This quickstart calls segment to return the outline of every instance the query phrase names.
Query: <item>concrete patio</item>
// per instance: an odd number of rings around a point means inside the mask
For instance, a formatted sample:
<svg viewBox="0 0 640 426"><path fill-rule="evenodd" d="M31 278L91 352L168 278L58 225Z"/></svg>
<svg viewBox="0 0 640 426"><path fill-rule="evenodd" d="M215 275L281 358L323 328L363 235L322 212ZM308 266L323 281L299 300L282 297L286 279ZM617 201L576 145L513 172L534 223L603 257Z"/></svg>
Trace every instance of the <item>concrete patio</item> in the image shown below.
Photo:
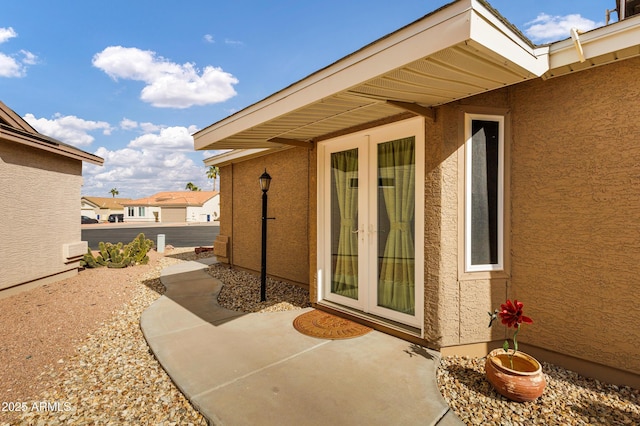
<svg viewBox="0 0 640 426"><path fill-rule="evenodd" d="M167 292L144 312L141 318L141 327L150 347L161 364L181 391L212 425L353 425L357 424L378 425L398 424L409 425L461 425L460 421L450 410L438 390L435 374L439 360L438 353L382 333L373 331L361 337L342 340L324 340L302 335L291 326L294 318L311 309L281 312L244 314L222 308L216 302L222 283L209 275L205 270L214 259L194 261L167 267L160 276Z"/></svg>

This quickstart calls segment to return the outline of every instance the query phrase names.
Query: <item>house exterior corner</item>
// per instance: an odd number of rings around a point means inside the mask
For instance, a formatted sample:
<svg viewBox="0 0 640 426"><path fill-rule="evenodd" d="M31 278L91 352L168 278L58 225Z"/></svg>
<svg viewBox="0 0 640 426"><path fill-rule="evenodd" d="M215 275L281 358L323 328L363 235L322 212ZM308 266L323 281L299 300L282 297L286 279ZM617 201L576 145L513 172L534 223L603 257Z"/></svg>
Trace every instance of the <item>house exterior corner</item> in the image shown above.
<svg viewBox="0 0 640 426"><path fill-rule="evenodd" d="M14 112L0 101L0 197L3 201L0 210L3 219L0 223L0 234L4 240L0 247L0 297L6 297L16 293L77 274L80 260L87 249L87 243L82 241L78 201L81 197L82 175L82 162L87 161L100 166L103 162L101 158L39 134Z"/></svg>
<svg viewBox="0 0 640 426"><path fill-rule="evenodd" d="M267 271L271 275L309 285L311 302L317 307L333 311L448 354L485 355L511 335L502 327L490 327L488 314L508 299L523 301L527 315L535 320L518 335L521 346L542 360L558 363L588 376L640 388L640 362L635 344L640 338L636 278L640 272L639 238L635 229L640 202L639 147L640 84L636 74L640 66L640 16L579 36L587 52L598 52L581 63L569 40L534 50L522 39L514 58L535 52L548 66L535 62L536 73L512 74L523 70L508 62L494 62L499 51L468 50L453 40L445 59L440 52L427 52L422 60L406 64L338 93L327 93L320 103L314 83L354 76L347 70L353 57L376 64L387 41L413 34L411 25L304 80L195 135L199 149L236 148L240 154L221 157L221 234L215 245L217 257L234 266L256 271L260 270L260 194L257 177L266 169L273 178L268 217ZM481 63L493 70L484 76L504 75L505 83L453 99L457 91L448 82L464 85L472 78L455 68L446 70L446 83L431 62L461 64L473 54L479 55L469 65ZM462 2L495 25L484 40L487 44L509 32L476 2ZM431 22L448 22L447 7L415 24L423 36ZM450 94L448 101L432 101L433 92ZM439 87L421 87L416 76ZM253 135L274 133L263 141ZM300 105L308 88L308 104Z"/></svg>

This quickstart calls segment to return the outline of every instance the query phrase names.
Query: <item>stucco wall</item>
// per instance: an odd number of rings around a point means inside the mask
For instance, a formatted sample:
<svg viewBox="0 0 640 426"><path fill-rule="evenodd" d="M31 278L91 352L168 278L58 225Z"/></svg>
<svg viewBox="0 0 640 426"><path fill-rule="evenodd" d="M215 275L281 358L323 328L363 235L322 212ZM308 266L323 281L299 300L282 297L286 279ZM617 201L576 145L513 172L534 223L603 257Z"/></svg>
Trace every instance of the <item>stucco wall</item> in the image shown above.
<svg viewBox="0 0 640 426"><path fill-rule="evenodd" d="M523 329L520 342L561 354L640 374L640 362L635 345L640 338L640 319L637 314L638 291L636 281L640 271L640 234L636 229L640 200L640 101L640 85L635 77L640 66L640 57L550 80L538 79L436 108L435 121L426 121L425 183L425 340L432 346L442 348L499 341L505 337L504 327L488 328L488 314L508 297L521 300L536 323ZM314 150L295 149L222 168L221 234L231 236L233 264L259 271L260 235L260 195L257 179L266 167L274 179L269 194L269 215L278 219L269 223L269 273L305 282L311 280L312 297L315 301L315 163ZM463 171L464 113L506 114L505 272L465 274L462 262L464 189L462 185Z"/></svg>
<svg viewBox="0 0 640 426"><path fill-rule="evenodd" d="M504 337L504 331L497 328L488 329L488 313L505 300L508 271L501 274L475 273L465 275L463 264L463 228L464 190L463 186L464 170L464 113L505 114L508 106L508 91L504 89L438 108L435 121L426 120L425 195L425 340L432 346L438 348L490 341Z"/></svg>
<svg viewBox="0 0 640 426"><path fill-rule="evenodd" d="M0 245L0 289L10 287L77 268L77 263L65 265L63 254L63 244L76 243L81 240L79 205L82 180L82 165L80 161L0 140L0 225L0 234L2 241Z"/></svg>
<svg viewBox="0 0 640 426"><path fill-rule="evenodd" d="M527 312L536 322L521 334L522 341L554 351L640 373L638 345L640 338L640 318L638 314L640 263L640 233L638 226L640 203L640 86L638 78L640 57L547 81L536 81L518 86L512 93L513 112L512 181L512 225L513 273L511 295L526 303Z"/></svg>
<svg viewBox="0 0 640 426"><path fill-rule="evenodd" d="M426 219L426 340L438 347L475 344L499 340L504 337L504 327L486 328L488 313L508 297L524 301L526 313L536 321L521 332L519 342L556 353L640 374L640 361L636 343L640 338L640 318L636 315L638 298L637 281L640 271L640 233L636 230L640 208L640 101L640 85L637 79L640 57L550 80L539 79L475 97L439 108L436 123L427 125ZM506 142L510 152L506 162L508 207L507 224L506 276L491 278L461 273L462 231L463 189L459 181L465 160L460 155L462 110L503 107L508 113ZM457 220L450 220L456 210ZM458 175L458 186L452 185Z"/></svg>
<svg viewBox="0 0 640 426"><path fill-rule="evenodd" d="M231 180L227 171L228 167L223 167L221 174L225 173L221 203L222 217L221 234L231 236L232 263L237 266L260 272L261 253L262 199L258 178L266 169L273 179L268 194L268 216L277 218L268 222L267 249L267 274L301 283L309 284L309 225L308 219L309 203L309 150L301 148L293 148L282 152L232 165ZM229 223L229 208L233 210L232 233L228 235ZM230 205L226 197L231 183L233 196Z"/></svg>

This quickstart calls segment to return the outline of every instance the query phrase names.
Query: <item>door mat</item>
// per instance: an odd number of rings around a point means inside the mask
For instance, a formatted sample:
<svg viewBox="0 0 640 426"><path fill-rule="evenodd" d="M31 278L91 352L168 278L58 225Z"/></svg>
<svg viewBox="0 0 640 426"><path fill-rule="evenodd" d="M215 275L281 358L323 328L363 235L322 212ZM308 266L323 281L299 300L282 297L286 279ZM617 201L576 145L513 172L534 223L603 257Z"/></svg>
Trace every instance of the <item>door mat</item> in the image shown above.
<svg viewBox="0 0 640 426"><path fill-rule="evenodd" d="M361 336L371 331L372 329L352 321L318 310L314 310L298 316L293 320L293 327L301 333L312 337L335 340L336 339L347 339Z"/></svg>

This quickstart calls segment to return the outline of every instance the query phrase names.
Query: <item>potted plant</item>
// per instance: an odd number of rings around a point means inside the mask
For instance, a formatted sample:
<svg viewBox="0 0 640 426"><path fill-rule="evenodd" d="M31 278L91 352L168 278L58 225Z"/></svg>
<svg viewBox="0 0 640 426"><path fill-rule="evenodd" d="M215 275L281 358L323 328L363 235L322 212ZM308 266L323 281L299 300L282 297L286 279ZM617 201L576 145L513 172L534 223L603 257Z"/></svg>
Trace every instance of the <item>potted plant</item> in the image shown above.
<svg viewBox="0 0 640 426"><path fill-rule="evenodd" d="M497 392L511 400L521 402L532 401L541 396L546 386L546 381L540 364L535 358L518 350L517 337L522 324L533 324L533 319L523 315L523 302L507 300L504 304L501 304L500 309L496 309L493 313L489 312L490 319L489 328L498 317L507 329L514 328L513 341L513 350L506 339L502 348L491 351L487 356L485 364L486 376Z"/></svg>

